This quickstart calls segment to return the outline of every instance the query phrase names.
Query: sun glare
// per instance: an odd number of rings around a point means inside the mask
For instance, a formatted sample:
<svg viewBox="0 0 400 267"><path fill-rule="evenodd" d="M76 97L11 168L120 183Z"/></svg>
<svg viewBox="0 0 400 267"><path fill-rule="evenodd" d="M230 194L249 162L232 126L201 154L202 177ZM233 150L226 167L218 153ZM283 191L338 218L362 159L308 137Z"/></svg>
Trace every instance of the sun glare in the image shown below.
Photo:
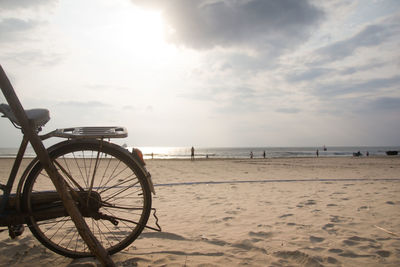
<svg viewBox="0 0 400 267"><path fill-rule="evenodd" d="M132 8L119 12L116 16L114 23L110 25L108 30L109 35L112 39L109 41L115 51L122 53L126 56L132 56L136 58L146 57L151 60L155 57L162 57L169 52L169 46L164 39L164 23L160 12L139 9L132 7Z"/></svg>
<svg viewBox="0 0 400 267"><path fill-rule="evenodd" d="M85 6L80 12L65 4L65 11L61 7L57 22L61 27L61 31L68 37L76 51L80 51L86 48L94 57L100 56L108 60L132 61L142 64L147 64L154 60L154 57L162 59L171 55L174 50L172 45L168 44L165 40L165 25L161 11L140 8L131 4L116 2L119 4L97 5L95 9Z"/></svg>

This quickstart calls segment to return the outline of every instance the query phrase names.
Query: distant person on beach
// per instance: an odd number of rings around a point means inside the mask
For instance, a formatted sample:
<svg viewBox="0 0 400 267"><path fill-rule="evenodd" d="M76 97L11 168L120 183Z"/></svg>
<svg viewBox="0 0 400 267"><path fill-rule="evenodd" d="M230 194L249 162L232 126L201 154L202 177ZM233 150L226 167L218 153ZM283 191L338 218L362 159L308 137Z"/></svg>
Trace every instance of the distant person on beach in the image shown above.
<svg viewBox="0 0 400 267"><path fill-rule="evenodd" d="M366 155L367 156L369 156L369 152L367 150Z"/></svg>
<svg viewBox="0 0 400 267"><path fill-rule="evenodd" d="M251 150L250 155L251 160L253 157L253 152Z"/></svg>
<svg viewBox="0 0 400 267"><path fill-rule="evenodd" d="M191 152L191 160L194 160L194 148L192 145Z"/></svg>
<svg viewBox="0 0 400 267"><path fill-rule="evenodd" d="M263 157L265 160L266 156L266 153L264 149L263 153Z"/></svg>
<svg viewBox="0 0 400 267"><path fill-rule="evenodd" d="M319 157L319 150L317 148L316 152L316 156Z"/></svg>

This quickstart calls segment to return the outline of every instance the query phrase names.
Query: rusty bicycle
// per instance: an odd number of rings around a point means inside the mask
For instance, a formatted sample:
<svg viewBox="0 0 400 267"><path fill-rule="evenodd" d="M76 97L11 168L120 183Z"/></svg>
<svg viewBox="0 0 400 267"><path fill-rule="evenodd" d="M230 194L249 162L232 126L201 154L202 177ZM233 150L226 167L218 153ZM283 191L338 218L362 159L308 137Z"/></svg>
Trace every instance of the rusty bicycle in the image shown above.
<svg viewBox="0 0 400 267"><path fill-rule="evenodd" d="M54 137L62 138L65 140L46 148L51 161L64 181L65 186L90 230L109 255L113 254L129 246L141 233L145 227L161 232L152 202L151 193L155 193L150 174L147 170L141 152L136 149L130 151L110 141L115 138L123 138L127 136L127 130L123 127L72 127L74 128L57 129L46 134L38 135L42 141ZM32 159L20 176L16 188L13 188L22 161L29 141L18 119L12 111L11 104L0 104L0 113L6 118L17 128L22 130L23 137L7 182L0 184L0 189L4 192L0 197L0 226L9 231L10 237L14 238L22 233L25 225L29 228L38 241L51 250L59 254L73 258L93 256L93 253L79 233L51 179L43 164L37 157ZM31 126L36 133L40 132L46 123L50 120L49 111L45 109L24 110ZM157 228L146 226L152 210L155 217Z"/></svg>

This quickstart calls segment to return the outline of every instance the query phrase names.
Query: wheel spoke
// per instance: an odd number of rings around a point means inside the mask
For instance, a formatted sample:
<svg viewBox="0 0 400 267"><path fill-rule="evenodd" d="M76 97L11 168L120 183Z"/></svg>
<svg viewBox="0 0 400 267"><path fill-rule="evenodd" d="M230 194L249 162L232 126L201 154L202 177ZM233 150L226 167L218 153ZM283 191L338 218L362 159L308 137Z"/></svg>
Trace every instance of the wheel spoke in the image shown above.
<svg viewBox="0 0 400 267"><path fill-rule="evenodd" d="M147 185L145 175L128 154L114 145L104 142L100 151L99 141L89 140L84 140L77 142L65 142L66 144L55 149L50 155L53 161L65 180L72 193L79 197L78 207L82 207L82 212L92 232L103 246L112 254L121 250L134 241L143 229L150 214L151 202L150 190ZM73 222L69 216L46 219L49 215L35 217L35 212L44 214L48 208L52 207L60 213L60 204L55 203L54 194L40 195L42 191L50 192L55 191L54 186L39 162L38 167L34 167L25 184L23 196L27 209L30 214L28 226L37 239L51 250L69 257L86 257L91 255L87 246L78 233ZM39 203L35 207L33 199L34 195L38 195ZM92 214L109 214L99 218L91 218ZM116 225L106 217L117 219L121 223ZM53 203L46 203L46 196L53 197Z"/></svg>

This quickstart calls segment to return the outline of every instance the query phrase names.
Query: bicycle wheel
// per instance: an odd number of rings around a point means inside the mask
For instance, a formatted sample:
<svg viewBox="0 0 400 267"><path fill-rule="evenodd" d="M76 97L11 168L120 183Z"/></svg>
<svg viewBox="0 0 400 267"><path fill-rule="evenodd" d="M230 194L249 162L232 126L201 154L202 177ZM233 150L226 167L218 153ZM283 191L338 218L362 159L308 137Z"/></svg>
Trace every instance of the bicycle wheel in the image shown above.
<svg viewBox="0 0 400 267"><path fill-rule="evenodd" d="M151 208L151 193L144 171L126 150L116 145L98 140L74 140L62 142L49 149L49 154L59 172L63 177L89 228L110 255L123 249L129 245L139 236L147 222ZM32 233L44 246L57 253L68 257L75 258L91 256L89 249L79 234L73 222L66 212L52 182L40 163L37 163L30 173L24 186L23 195L23 206L28 214L27 223Z"/></svg>

